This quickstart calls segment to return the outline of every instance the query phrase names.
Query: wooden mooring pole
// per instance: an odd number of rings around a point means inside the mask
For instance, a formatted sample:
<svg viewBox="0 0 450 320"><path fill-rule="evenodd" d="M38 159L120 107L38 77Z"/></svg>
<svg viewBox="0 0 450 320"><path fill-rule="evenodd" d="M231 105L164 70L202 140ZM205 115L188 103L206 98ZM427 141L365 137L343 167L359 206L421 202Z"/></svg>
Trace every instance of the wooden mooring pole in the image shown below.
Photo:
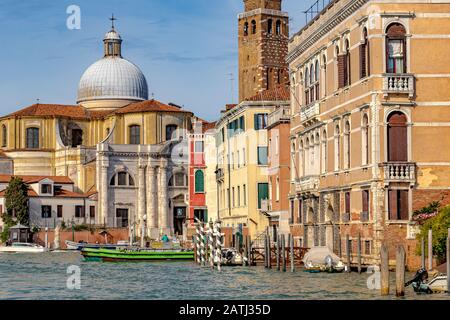
<svg viewBox="0 0 450 320"><path fill-rule="evenodd" d="M388 249L387 245L383 244L381 248L380 255L381 264L380 269L380 275L381 291L381 295L386 296L384 295L389 295L389 256Z"/></svg>
<svg viewBox="0 0 450 320"><path fill-rule="evenodd" d="M270 235L268 231L267 232L267 244L268 250L267 254L268 258L268 268L271 269L272 267L272 263L271 259L272 261L271 252L271 244Z"/></svg>
<svg viewBox="0 0 450 320"><path fill-rule="evenodd" d="M276 257L277 269L279 272L281 268L280 267L280 250L281 242L280 244L281 235L279 235L277 236L276 249Z"/></svg>
<svg viewBox="0 0 450 320"><path fill-rule="evenodd" d="M285 272L286 272L286 248L285 243L286 239L284 233L281 237L281 242L282 260L282 271Z"/></svg>
<svg viewBox="0 0 450 320"><path fill-rule="evenodd" d="M405 258L406 260L405 250L403 246L398 246L396 256L396 297L400 297L405 295Z"/></svg>
<svg viewBox="0 0 450 320"><path fill-rule="evenodd" d="M426 264L425 249L425 240L426 239L422 238L421 243L421 268L426 268Z"/></svg>
<svg viewBox="0 0 450 320"><path fill-rule="evenodd" d="M447 292L449 296L450 294L450 227L448 230L448 235L446 245L446 257L447 265L446 263L447 269Z"/></svg>
<svg viewBox="0 0 450 320"><path fill-rule="evenodd" d="M294 262L295 264L294 257L294 238L292 234L289 234L289 238L290 252L290 258L291 268L291 272L293 272L295 271L295 267Z"/></svg>
<svg viewBox="0 0 450 320"><path fill-rule="evenodd" d="M247 236L248 240L248 266L252 266L253 264L253 258L252 245L251 236Z"/></svg>
<svg viewBox="0 0 450 320"><path fill-rule="evenodd" d="M346 235L346 249L347 267L347 272L351 272L351 257L350 250L351 250L350 246L350 242L349 235Z"/></svg>
<svg viewBox="0 0 450 320"><path fill-rule="evenodd" d="M433 236L432 233L432 229L430 229L428 233L428 270L432 270L433 268L433 251L432 240Z"/></svg>
<svg viewBox="0 0 450 320"><path fill-rule="evenodd" d="M358 234L357 252L358 258L358 273L361 274L362 270L362 265L361 248L361 234Z"/></svg>
<svg viewBox="0 0 450 320"><path fill-rule="evenodd" d="M267 268L268 268L268 237L266 233L264 236L264 267Z"/></svg>

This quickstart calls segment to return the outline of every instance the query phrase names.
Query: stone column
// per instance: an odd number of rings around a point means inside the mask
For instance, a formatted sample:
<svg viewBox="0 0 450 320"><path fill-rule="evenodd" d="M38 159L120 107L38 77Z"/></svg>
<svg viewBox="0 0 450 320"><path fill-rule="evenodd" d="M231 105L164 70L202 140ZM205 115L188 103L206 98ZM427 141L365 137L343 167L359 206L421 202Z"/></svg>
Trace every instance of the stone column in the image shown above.
<svg viewBox="0 0 450 320"><path fill-rule="evenodd" d="M137 232L141 238L141 246L144 246L143 238L145 235L146 224L145 226L144 216L146 215L146 189L145 172L146 166L142 158L139 158L138 173L138 198L137 209L139 225Z"/></svg>
<svg viewBox="0 0 450 320"><path fill-rule="evenodd" d="M159 189L159 205L160 225L161 233L164 234L171 235L171 230L170 225L168 205L168 195L167 172L167 164L165 160L163 160L159 169L159 176L160 180Z"/></svg>
<svg viewBox="0 0 450 320"><path fill-rule="evenodd" d="M106 224L107 227L111 225L108 225L113 221L109 221L108 209L109 205L108 194L108 188L109 184L108 179L108 169L109 165L107 160L105 159L104 158L101 164L101 171L100 176L101 184L100 203L100 207L101 213L99 219L99 224L101 225Z"/></svg>
<svg viewBox="0 0 450 320"><path fill-rule="evenodd" d="M151 239L157 239L159 235L159 225L157 209L157 196L158 198L157 189L157 177L156 168L152 166L151 162L149 160L149 164L147 168L147 222L148 234Z"/></svg>

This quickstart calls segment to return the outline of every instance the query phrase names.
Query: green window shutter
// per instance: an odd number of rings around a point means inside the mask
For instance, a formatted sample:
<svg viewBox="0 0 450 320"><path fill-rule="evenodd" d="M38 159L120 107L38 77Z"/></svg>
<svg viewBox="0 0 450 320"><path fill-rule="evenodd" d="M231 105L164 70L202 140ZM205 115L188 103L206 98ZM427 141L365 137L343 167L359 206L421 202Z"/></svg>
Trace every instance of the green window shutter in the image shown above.
<svg viewBox="0 0 450 320"><path fill-rule="evenodd" d="M245 131L245 129L244 116L241 116L239 120L239 126L242 131Z"/></svg>
<svg viewBox="0 0 450 320"><path fill-rule="evenodd" d="M259 119L258 114L255 114L254 117L254 128L255 130L259 130L259 121L258 121Z"/></svg>
<svg viewBox="0 0 450 320"><path fill-rule="evenodd" d="M197 193L204 192L204 174L202 170L197 170L195 173L195 192Z"/></svg>
<svg viewBox="0 0 450 320"><path fill-rule="evenodd" d="M258 209L261 209L261 201L265 199L268 199L269 190L268 189L268 183L259 183L258 186Z"/></svg>

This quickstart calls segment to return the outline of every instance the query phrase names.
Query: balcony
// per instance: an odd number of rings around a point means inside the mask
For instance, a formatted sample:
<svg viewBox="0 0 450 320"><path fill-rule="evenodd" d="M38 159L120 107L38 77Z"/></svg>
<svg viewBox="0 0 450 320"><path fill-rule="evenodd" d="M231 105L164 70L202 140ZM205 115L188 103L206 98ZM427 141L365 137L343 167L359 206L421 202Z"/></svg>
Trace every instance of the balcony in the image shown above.
<svg viewBox="0 0 450 320"><path fill-rule="evenodd" d="M224 173L223 169L219 168L215 171L216 177L216 181L222 181L224 178Z"/></svg>
<svg viewBox="0 0 450 320"><path fill-rule="evenodd" d="M314 101L316 102L313 102L308 105L301 108L301 119L302 123L306 124L310 124L314 123L318 121L318 117L320 113L320 105L318 101Z"/></svg>
<svg viewBox="0 0 450 320"><path fill-rule="evenodd" d="M275 125L279 123L288 122L290 121L290 106L283 106L278 108L274 111L268 115L268 127L270 127Z"/></svg>
<svg viewBox="0 0 450 320"><path fill-rule="evenodd" d="M415 77L411 74L385 74L383 80L383 90L385 99L390 94L408 94L409 98L413 98L415 93Z"/></svg>
<svg viewBox="0 0 450 320"><path fill-rule="evenodd" d="M416 179L416 164L411 162L392 162L386 163L380 165L384 170L384 179L386 183L393 182L408 182L413 183Z"/></svg>
<svg viewBox="0 0 450 320"><path fill-rule="evenodd" d="M317 191L319 187L319 176L307 176L296 180L296 182L295 186L296 192L310 192Z"/></svg>

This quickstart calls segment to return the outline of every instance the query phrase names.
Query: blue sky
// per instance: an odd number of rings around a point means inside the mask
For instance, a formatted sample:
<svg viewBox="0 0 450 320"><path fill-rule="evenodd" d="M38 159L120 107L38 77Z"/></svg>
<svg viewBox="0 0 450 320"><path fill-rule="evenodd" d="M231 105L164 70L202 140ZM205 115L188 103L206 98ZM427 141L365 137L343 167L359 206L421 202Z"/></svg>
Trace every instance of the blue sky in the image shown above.
<svg viewBox="0 0 450 320"><path fill-rule="evenodd" d="M243 8L242 0L73 0L0 0L0 35L2 45L0 49L0 86L1 116L37 102L48 103L75 104L78 82L87 67L102 57L102 37L110 28L109 18L113 12L118 19L116 26L124 40L123 56L138 65L144 73L149 83L149 92L154 94L155 98L166 103L172 102L181 105L208 120L216 120L220 110L226 103L237 102L237 80L234 83L234 92L231 91L230 72L237 79L237 15ZM296 32L304 23L304 12L315 0L284 0L283 9L291 14L291 32ZM70 30L66 28L67 7L74 4L81 8L81 30Z"/></svg>

